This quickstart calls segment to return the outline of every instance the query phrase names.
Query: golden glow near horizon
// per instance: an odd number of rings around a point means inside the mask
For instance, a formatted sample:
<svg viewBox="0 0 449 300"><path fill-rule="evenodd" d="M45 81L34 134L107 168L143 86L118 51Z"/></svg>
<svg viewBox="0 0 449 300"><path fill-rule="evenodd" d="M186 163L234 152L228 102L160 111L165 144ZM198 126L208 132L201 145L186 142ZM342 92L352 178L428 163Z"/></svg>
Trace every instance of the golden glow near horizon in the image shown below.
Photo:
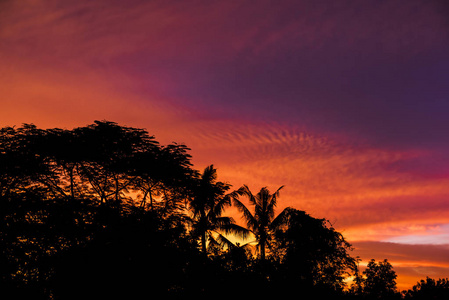
<svg viewBox="0 0 449 300"><path fill-rule="evenodd" d="M200 170L213 163L218 170L218 180L229 182L236 189L245 183L254 191L266 186L272 191L285 184L279 200L278 211L287 206L305 211L314 217L328 219L356 248L355 253L365 259L389 259L398 273L398 287L407 288L427 275L434 277L448 277L449 180L447 104L447 51L449 43L446 19L432 3L423 1L419 10L405 2L374 4L335 5L334 10L297 1L281 6L275 13L266 2L259 4L225 2L177 6L169 1L134 1L126 7L107 5L101 1L65 1L59 5L38 1L6 1L0 4L0 81L0 126L19 126L23 123L33 123L42 128L86 126L96 120L109 120L128 126L144 128L163 144L178 142L190 146L195 168ZM427 257L424 244L431 249L432 257Z"/></svg>
<svg viewBox="0 0 449 300"><path fill-rule="evenodd" d="M427 153L382 150L362 146L356 147L324 137L319 137L299 131L290 130L280 125L238 125L236 129L232 124L217 124L221 130L216 130L212 124L208 124L209 131L201 130L202 134L192 140L192 144L198 144L193 152L201 155L195 160L199 164L207 164L208 152L214 159L214 164L218 167L219 179L233 184L236 189L242 184L247 184L256 191L265 183L270 183L271 190L284 184L278 206L280 212L284 206L291 206L307 212L316 217L329 219L335 228L340 231L355 248L354 254L362 258L361 266L370 259L382 260L386 258L393 264L398 275L398 288L402 290L409 288L427 273L437 277L445 277L449 268L449 261L441 262L449 249L448 244L447 227L449 223L448 214L443 209L449 196L447 179L427 179L394 169L382 167L415 159ZM423 257L422 248L414 244L424 242L436 249L431 260Z"/></svg>

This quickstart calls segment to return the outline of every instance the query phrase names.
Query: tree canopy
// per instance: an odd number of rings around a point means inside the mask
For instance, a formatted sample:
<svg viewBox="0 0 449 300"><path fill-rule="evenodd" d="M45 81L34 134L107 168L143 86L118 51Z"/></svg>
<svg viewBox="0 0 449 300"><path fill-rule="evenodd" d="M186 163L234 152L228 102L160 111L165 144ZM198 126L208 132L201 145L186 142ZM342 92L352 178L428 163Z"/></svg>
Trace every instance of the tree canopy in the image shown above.
<svg viewBox="0 0 449 300"><path fill-rule="evenodd" d="M212 297L217 296L281 296L302 295L329 296L335 298L356 298L397 296L394 271L388 261L378 262L372 261L361 275L356 266L357 260L351 256L351 245L324 219L316 219L302 211L288 207L277 214L276 210L281 188L272 193L264 187L255 196L246 185L233 191L230 184L218 180L217 170L212 164L200 172L194 169L188 147L177 143L162 145L144 129L123 126L107 121L95 121L92 125L71 129L40 129L30 123L19 127L0 128L0 295L6 298L25 299L93 299L113 297L135 299L143 295ZM427 279L403 295L408 299L421 299L427 294L447 295L447 281ZM246 221L246 228L236 224L226 209L233 205L238 209ZM345 280L354 275L359 286L349 289ZM249 246L253 237L257 244L256 251ZM244 246L234 240L245 241Z"/></svg>

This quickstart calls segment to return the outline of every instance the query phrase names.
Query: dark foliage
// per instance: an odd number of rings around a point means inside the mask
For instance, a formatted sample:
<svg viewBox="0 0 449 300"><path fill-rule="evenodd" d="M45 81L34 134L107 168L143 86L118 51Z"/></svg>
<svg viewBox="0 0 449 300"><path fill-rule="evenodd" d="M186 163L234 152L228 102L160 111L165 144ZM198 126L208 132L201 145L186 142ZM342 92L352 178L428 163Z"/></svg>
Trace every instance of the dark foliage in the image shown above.
<svg viewBox="0 0 449 300"><path fill-rule="evenodd" d="M410 290L403 292L405 299L417 299L421 300L428 299L449 299L449 282L448 278L439 279L437 280L427 277L426 279L419 282Z"/></svg>
<svg viewBox="0 0 449 300"><path fill-rule="evenodd" d="M327 220L323 219L318 219L311 217L304 212L289 208L286 210L286 225L276 232L277 248L277 256L281 259L285 281L292 285L300 282L307 286L316 286L323 290L342 292L345 287L344 279L355 271L356 267L355 259L350 256L351 245L344 240L343 236L332 228Z"/></svg>
<svg viewBox="0 0 449 300"><path fill-rule="evenodd" d="M364 299L400 299L401 296L396 287L396 280L397 276L392 266L387 259L377 262L373 259L371 259L368 264L366 269L363 272L363 276L361 276L357 270L356 275L355 282L352 288L353 293Z"/></svg>
<svg viewBox="0 0 449 300"><path fill-rule="evenodd" d="M354 258L349 255L352 246L326 220L313 218L302 211L287 208L275 217L275 210L279 189L272 195L265 187L254 196L246 186L230 193L230 184L217 181L216 169L211 165L201 173L192 168L187 147L179 144L161 145L144 130L121 126L113 122L97 121L93 125L72 129L41 129L26 124L19 128L7 127L0 129L0 293L4 299L135 299L157 297L173 298L190 297L203 298L218 297L282 297L306 299L319 297L337 299L379 298L397 296L392 268L386 261L378 264L372 261L363 275L359 277ZM435 280L428 278L403 295L408 299L446 299L448 288L447 280ZM233 204L242 212L249 228L238 227L231 217L225 215L225 209ZM254 255L249 244L232 243L228 235L244 240L254 238L260 255ZM349 291L345 291L345 276L355 274L358 284ZM246 195L254 208L253 213L238 199Z"/></svg>

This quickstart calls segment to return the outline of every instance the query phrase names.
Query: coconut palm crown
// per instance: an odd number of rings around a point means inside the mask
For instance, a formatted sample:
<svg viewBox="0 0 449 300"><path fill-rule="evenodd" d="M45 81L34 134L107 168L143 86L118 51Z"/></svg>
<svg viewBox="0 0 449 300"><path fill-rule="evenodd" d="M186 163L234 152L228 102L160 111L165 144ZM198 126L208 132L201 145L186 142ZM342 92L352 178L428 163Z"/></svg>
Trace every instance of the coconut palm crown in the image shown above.
<svg viewBox="0 0 449 300"><path fill-rule="evenodd" d="M230 188L229 184L217 181L217 173L213 165L209 165L203 172L198 180L198 183L195 189L195 195L190 203L190 208L193 213L191 220L193 231L200 239L202 252L207 256L207 245L218 245L230 247L235 246L224 236L227 234L233 234L241 238L246 238L249 232L246 228L236 225L232 217L222 216L225 208L231 205L231 198L236 197L236 191L226 195L226 191Z"/></svg>
<svg viewBox="0 0 449 300"><path fill-rule="evenodd" d="M279 195L279 193L283 186L279 187L272 195L267 187L263 187L255 196L246 185L245 185L236 191L239 196L245 196L248 198L250 205L254 206L254 210L253 214L236 196L233 199L234 204L241 213L243 213L243 219L246 221L247 229L253 233L257 242L257 249L261 260L265 260L266 254L266 247L270 248L274 233L278 229L285 223L288 210L286 207L280 214L275 217L275 209Z"/></svg>

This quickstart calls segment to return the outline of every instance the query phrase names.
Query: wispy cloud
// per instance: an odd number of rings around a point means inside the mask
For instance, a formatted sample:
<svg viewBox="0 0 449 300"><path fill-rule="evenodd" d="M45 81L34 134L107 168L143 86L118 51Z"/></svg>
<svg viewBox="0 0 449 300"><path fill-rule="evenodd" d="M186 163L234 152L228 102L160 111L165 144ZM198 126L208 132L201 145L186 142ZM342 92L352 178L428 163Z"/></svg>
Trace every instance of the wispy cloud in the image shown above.
<svg viewBox="0 0 449 300"><path fill-rule="evenodd" d="M365 262L360 265L363 266L370 259L374 259L379 260L388 259L393 266L399 277L398 286L400 290L411 288L419 279L423 279L427 276L434 278L446 278L449 271L449 258L447 254L449 248L449 244L443 245L413 245L392 243L380 242L357 242L353 244L355 248L354 254L359 256Z"/></svg>
<svg viewBox="0 0 449 300"><path fill-rule="evenodd" d="M387 242L406 244L418 245L422 244L425 245L434 244L449 245L449 224L435 224L437 225L417 226L411 226L410 230L404 235L398 236L384 240Z"/></svg>
<svg viewBox="0 0 449 300"><path fill-rule="evenodd" d="M412 233L410 225L449 221L447 217L449 209L446 199L449 195L447 179L426 179L409 170L404 171L397 166L412 161L426 154L420 151L397 151L370 147L369 145L351 143L348 139L337 140L279 124L257 124L245 123L236 125L232 122L215 122L196 123L190 134L190 141L199 165L214 163L219 167L220 176L235 185L248 184L256 189L269 182L272 189L282 185L286 185L280 205L289 205L311 212L317 216L329 218L352 239L380 239ZM402 228L406 231L392 231L391 228Z"/></svg>
<svg viewBox="0 0 449 300"><path fill-rule="evenodd" d="M415 132L416 124L403 122L395 115L398 110L389 99L370 102L360 101L345 93L336 98L320 91L323 84L332 93L338 92L345 81L347 66L341 67L332 79L323 77L338 61L333 53L340 51L367 53L379 50L370 43L378 43L384 51L403 55L405 48L418 52L438 45L446 33L444 20L434 5L421 6L419 1L403 6L400 2L356 4L338 2L330 7L294 1L272 8L268 0L257 6L233 2L181 4L162 1L134 1L130 4L80 1L63 3L34 1L4 2L1 28L3 64L2 83L2 123L40 122L45 126L74 126L97 119L110 119L147 128L161 137L186 143L192 148L199 166L212 162L220 166L222 176L237 186L244 183L257 187L261 185L286 185L285 202L331 219L352 232L351 226L387 222L401 222L410 218L431 218L438 211L446 211L447 177L424 178L421 165L433 152L422 147L393 148L371 143L335 129L342 125L367 129L385 137L386 124L393 137L406 132ZM325 64L319 64L313 53L320 53ZM430 124L418 137L426 138ZM357 84L366 88L360 78L356 77ZM253 116L267 117L267 123ZM427 170L439 167L436 161ZM347 87L358 97L357 89ZM298 114L292 122L290 112ZM315 65L307 65L310 57Z"/></svg>
<svg viewBox="0 0 449 300"><path fill-rule="evenodd" d="M0 95L0 125L18 125L23 122L33 122L42 127L75 127L90 123L96 119L107 119L126 125L146 128L163 143L178 141L191 147L195 166L200 169L213 162L218 168L219 178L237 187L247 183L254 191L266 185L273 190L284 184L279 208L289 205L330 220L351 241L435 242L429 238L445 237L437 231L449 224L448 139L447 97L449 33L445 8L436 1L340 1L336 2L284 1L280 4L262 0L255 5L252 1L100 1L24 1L0 1ZM358 244L389 253L385 243ZM408 249L418 255L424 253L420 247Z"/></svg>

